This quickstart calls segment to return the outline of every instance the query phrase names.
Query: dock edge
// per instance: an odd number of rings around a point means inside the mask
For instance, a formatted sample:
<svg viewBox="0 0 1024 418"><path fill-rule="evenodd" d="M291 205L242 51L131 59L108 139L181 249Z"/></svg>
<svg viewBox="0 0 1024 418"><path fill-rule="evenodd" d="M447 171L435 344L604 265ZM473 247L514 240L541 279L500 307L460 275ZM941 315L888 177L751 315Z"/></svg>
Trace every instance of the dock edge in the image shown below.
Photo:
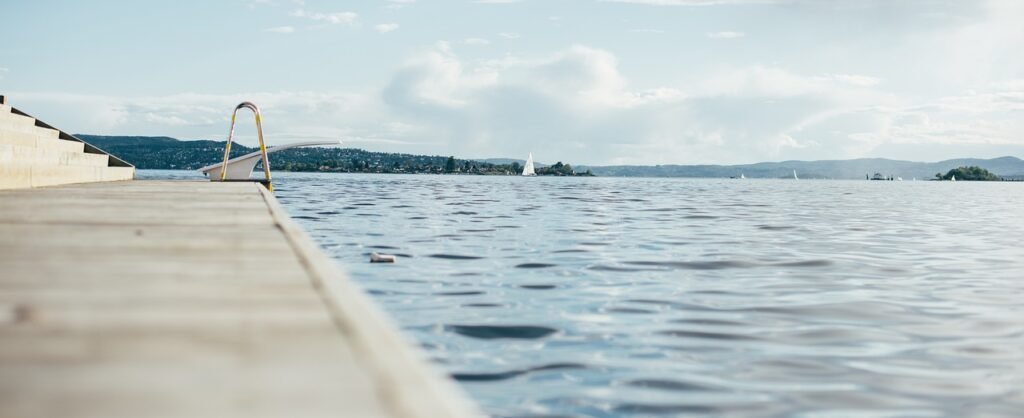
<svg viewBox="0 0 1024 418"><path fill-rule="evenodd" d="M367 361L367 366L376 378L374 391L395 416L425 418L479 418L484 416L454 382L430 366L422 353L400 334L397 327L363 290L340 269L335 261L324 253L303 228L294 221L266 187L256 184L276 225L283 233L312 281L312 285L323 301L336 327L352 340L352 347L361 358Z"/></svg>

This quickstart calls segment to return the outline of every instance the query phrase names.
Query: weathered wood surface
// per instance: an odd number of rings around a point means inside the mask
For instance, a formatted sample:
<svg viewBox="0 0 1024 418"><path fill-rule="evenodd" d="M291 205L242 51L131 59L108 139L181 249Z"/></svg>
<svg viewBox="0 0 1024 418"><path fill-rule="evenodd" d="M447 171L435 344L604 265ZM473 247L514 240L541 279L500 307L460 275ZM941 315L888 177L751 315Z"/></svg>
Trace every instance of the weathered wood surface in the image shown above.
<svg viewBox="0 0 1024 418"><path fill-rule="evenodd" d="M273 197L258 185L246 183L127 181L0 192L0 417L441 417L475 417L476 412L449 380L436 373L371 303L285 214Z"/></svg>

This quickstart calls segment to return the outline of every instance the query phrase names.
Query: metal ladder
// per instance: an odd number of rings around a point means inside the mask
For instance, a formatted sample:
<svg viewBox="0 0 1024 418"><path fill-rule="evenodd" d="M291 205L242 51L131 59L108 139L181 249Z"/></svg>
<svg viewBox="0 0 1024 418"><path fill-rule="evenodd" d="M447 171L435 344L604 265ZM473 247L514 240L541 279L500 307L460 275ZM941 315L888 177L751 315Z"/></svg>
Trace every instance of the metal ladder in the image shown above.
<svg viewBox="0 0 1024 418"><path fill-rule="evenodd" d="M254 113L262 161L262 165L265 176L265 180L257 180L265 186L269 191L273 192L272 182L268 157L262 131L261 118L261 114L259 108L253 103L246 101L237 105L232 114L230 131L227 139L224 156L224 162L221 168L220 181L226 181L226 175L230 153L231 146L235 129L237 114L239 110L244 108L249 109Z"/></svg>

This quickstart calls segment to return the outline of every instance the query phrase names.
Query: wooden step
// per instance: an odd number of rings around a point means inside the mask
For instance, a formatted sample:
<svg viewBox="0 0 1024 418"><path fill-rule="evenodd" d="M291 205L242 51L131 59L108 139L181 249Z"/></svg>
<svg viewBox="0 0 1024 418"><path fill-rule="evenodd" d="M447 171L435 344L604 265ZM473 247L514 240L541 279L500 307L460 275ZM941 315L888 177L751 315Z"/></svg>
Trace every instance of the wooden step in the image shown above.
<svg viewBox="0 0 1024 418"><path fill-rule="evenodd" d="M4 144L0 144L0 164L12 164L17 162L35 165L53 165L101 167L107 167L109 163L109 156L104 154L97 154L78 152L55 151L51 148Z"/></svg>
<svg viewBox="0 0 1024 418"><path fill-rule="evenodd" d="M76 141L63 140L52 137L41 136L32 132L10 131L0 130L0 144L34 147L42 149L50 149L60 152L84 152L84 144Z"/></svg>

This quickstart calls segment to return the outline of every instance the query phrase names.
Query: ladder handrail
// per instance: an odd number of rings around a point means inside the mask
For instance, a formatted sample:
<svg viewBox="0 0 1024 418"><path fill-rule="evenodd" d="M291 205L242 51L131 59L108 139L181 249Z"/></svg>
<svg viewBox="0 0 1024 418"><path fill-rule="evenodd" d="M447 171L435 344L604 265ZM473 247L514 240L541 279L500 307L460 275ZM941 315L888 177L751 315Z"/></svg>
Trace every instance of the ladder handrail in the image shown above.
<svg viewBox="0 0 1024 418"><path fill-rule="evenodd" d="M266 184L268 190L273 191L269 162L263 136L261 122L261 114L259 108L253 103L246 101L236 106L232 114L231 125L225 148L224 162L221 168L220 178L223 182L226 178L226 172L230 155L230 150L236 125L237 113L242 108L250 109L254 113L261 155Z"/></svg>

